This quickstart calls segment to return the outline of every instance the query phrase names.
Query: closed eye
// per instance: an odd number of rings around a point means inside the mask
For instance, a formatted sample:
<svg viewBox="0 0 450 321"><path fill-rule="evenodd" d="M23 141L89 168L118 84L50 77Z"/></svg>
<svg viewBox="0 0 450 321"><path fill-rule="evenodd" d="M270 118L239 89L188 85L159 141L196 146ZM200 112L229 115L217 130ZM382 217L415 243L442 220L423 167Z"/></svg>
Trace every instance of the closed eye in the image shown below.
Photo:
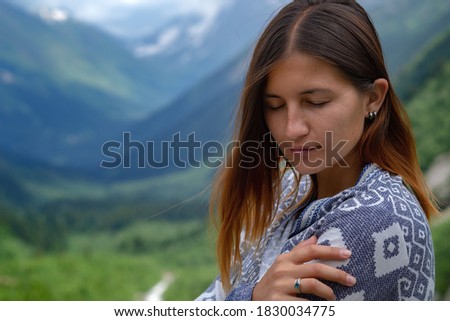
<svg viewBox="0 0 450 321"><path fill-rule="evenodd" d="M322 101L318 102L314 101L309 101L306 103L314 107L320 107L324 106L328 103L330 102L328 101Z"/></svg>
<svg viewBox="0 0 450 321"><path fill-rule="evenodd" d="M286 104L281 105L273 106L266 104L266 108L274 110L280 109L284 107L285 105Z"/></svg>
<svg viewBox="0 0 450 321"><path fill-rule="evenodd" d="M274 110L282 108L287 104L283 101L279 99L273 99L269 100L266 100L264 103L264 107L268 109Z"/></svg>

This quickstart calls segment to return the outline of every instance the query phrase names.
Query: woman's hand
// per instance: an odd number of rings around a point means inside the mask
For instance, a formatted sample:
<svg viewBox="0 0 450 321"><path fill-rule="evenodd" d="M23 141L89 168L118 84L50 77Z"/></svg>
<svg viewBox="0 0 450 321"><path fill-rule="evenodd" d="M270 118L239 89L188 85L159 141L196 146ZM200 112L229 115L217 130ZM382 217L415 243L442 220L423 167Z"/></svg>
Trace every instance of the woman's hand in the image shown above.
<svg viewBox="0 0 450 321"><path fill-rule="evenodd" d="M348 286L352 286L356 283L356 279L344 271L326 265L322 263L305 263L316 259L327 260L346 260L351 256L351 252L345 249L327 246L317 245L317 236L313 237L298 244L293 250L288 253L278 256L274 263L267 272L254 289L252 300L259 301L278 301L303 300L296 295L300 293L305 294L311 294L329 300L335 300L336 298L332 289L328 286L320 281L320 279L339 283ZM294 288L297 278L301 279L299 289Z"/></svg>

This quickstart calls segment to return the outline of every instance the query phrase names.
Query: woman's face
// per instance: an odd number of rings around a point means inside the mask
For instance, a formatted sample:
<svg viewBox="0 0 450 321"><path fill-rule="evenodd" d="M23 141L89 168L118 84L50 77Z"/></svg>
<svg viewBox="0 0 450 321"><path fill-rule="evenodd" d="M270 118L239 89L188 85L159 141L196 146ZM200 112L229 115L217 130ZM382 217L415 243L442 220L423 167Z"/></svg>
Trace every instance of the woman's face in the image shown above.
<svg viewBox="0 0 450 321"><path fill-rule="evenodd" d="M326 169L334 168L338 166L348 166L358 160L355 148L363 132L365 118L368 113L365 95L361 93L333 66L315 57L306 54L294 53L276 64L269 75L264 95L265 104L264 109L265 120L282 153L301 174L316 174Z"/></svg>

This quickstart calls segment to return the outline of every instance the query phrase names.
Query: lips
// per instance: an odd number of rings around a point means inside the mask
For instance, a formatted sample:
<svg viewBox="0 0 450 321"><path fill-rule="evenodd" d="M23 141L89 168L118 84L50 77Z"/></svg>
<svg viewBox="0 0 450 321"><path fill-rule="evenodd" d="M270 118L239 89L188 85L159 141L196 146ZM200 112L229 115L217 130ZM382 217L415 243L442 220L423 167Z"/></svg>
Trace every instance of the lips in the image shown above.
<svg viewBox="0 0 450 321"><path fill-rule="evenodd" d="M316 151L320 149L322 147L318 146L305 146L301 147L297 147L291 148L289 150L294 153L304 153Z"/></svg>

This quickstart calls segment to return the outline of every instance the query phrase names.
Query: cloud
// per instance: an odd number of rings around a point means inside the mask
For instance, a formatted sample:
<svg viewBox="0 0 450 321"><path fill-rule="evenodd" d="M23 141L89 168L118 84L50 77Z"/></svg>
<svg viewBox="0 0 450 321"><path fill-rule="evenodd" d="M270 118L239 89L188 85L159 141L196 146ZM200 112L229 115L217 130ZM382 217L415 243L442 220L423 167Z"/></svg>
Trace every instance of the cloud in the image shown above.
<svg viewBox="0 0 450 321"><path fill-rule="evenodd" d="M176 41L181 33L179 29L174 27L169 29L162 33L156 43L150 45L138 47L135 51L136 57L142 57L149 56L160 53L170 47L170 45Z"/></svg>
<svg viewBox="0 0 450 321"><path fill-rule="evenodd" d="M79 18L85 20L100 20L108 19L112 16L117 14L117 10L126 10L133 9L137 7L146 8L156 8L171 12L175 15L184 14L193 12L202 14L206 16L211 16L215 12L221 8L233 2L235 0L98 0L94 1L90 0L80 0L76 1L68 0L35 0L35 4L57 7L64 7L68 8ZM28 1L22 0L23 3Z"/></svg>
<svg viewBox="0 0 450 321"><path fill-rule="evenodd" d="M138 0L121 0L120 3L127 5L137 5L143 2L144 1Z"/></svg>
<svg viewBox="0 0 450 321"><path fill-rule="evenodd" d="M193 44L200 45L204 39L204 36L213 24L221 9L232 4L238 0L94 0L80 0L76 1L68 0L14 0L26 4L26 6L31 7L39 11L41 6L47 6L53 8L67 8L75 18L90 23L97 25L106 30L121 37L137 37L142 36L162 25L164 21L178 17L191 14L195 14L200 17L200 21L187 32ZM143 19L143 15L148 17Z"/></svg>

